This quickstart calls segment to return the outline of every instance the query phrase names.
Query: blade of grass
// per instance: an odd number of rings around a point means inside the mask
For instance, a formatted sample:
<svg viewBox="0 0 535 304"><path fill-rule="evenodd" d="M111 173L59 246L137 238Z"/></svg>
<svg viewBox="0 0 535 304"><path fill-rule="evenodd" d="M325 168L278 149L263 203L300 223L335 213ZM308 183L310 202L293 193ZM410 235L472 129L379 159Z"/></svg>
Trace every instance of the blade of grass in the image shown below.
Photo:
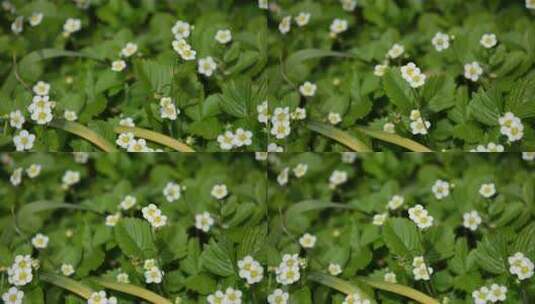
<svg viewBox="0 0 535 304"><path fill-rule="evenodd" d="M153 292L135 285L111 281L101 278L96 279L92 279L95 283L109 289L115 290L135 296L154 304L172 304L172 302L164 298Z"/></svg>
<svg viewBox="0 0 535 304"><path fill-rule="evenodd" d="M22 206L18 212L18 217L31 215L38 212L55 209L61 208L66 209L73 209L90 211L99 213L97 211L92 209L84 206L76 205L72 204L55 202L45 201L35 201L37 202L30 203Z"/></svg>
<svg viewBox="0 0 535 304"><path fill-rule="evenodd" d="M319 133L336 141L357 152L373 152L373 150L364 143L355 137L341 130L323 123L318 122L314 121L310 121L307 125L308 128L313 131Z"/></svg>
<svg viewBox="0 0 535 304"><path fill-rule="evenodd" d="M349 209L355 209L355 207L349 205L337 203L320 201L316 200L305 200L292 205L292 206L287 209L286 214L287 217L291 218L291 215L293 215L309 211L320 209L330 208Z"/></svg>
<svg viewBox="0 0 535 304"><path fill-rule="evenodd" d="M51 273L40 273L39 278L43 281L70 291L75 294L85 299L88 299L94 291L90 288L79 282L69 278Z"/></svg>
<svg viewBox="0 0 535 304"><path fill-rule="evenodd" d="M371 137L384 141L406 148L414 152L433 152L432 150L425 146L419 143L409 139L400 136L395 134L392 134L377 130L373 130L369 128L361 127L357 128L357 130Z"/></svg>
<svg viewBox="0 0 535 304"><path fill-rule="evenodd" d="M117 133L126 133L130 132L134 134L134 136L142 138L163 145L172 149L179 152L196 152L192 148L185 144L177 140L166 135L145 129L134 127L118 126L113 130Z"/></svg>
<svg viewBox="0 0 535 304"><path fill-rule="evenodd" d="M55 120L50 123L50 126L54 127L79 136L87 140L104 151L105 152L116 152L117 150L114 145L105 139L100 135L88 128L78 123L64 120Z"/></svg>
<svg viewBox="0 0 535 304"><path fill-rule="evenodd" d="M290 55L286 60L286 67L291 67L304 61L317 58L328 57L350 58L354 56L352 54L327 50L317 49L305 49L296 52Z"/></svg>
<svg viewBox="0 0 535 304"><path fill-rule="evenodd" d="M423 304L439 304L439 302L431 297L417 290L403 285L375 280L363 277L358 277L358 281L373 288L391 292L411 299ZM313 272L308 275L308 279L337 290L347 294L353 293L358 288L351 283L323 273Z"/></svg>

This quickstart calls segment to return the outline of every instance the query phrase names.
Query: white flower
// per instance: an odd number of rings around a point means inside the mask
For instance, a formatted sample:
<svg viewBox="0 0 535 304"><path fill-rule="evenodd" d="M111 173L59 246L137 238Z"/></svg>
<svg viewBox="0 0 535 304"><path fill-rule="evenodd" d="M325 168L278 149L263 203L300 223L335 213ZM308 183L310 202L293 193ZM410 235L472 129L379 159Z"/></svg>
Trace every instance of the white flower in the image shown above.
<svg viewBox="0 0 535 304"><path fill-rule="evenodd" d="M303 177L306 173L308 169L308 165L307 164L299 163L293 170L294 175L298 178L299 178Z"/></svg>
<svg viewBox="0 0 535 304"><path fill-rule="evenodd" d="M294 19L298 26L302 27L308 24L311 16L311 14L306 12L300 12Z"/></svg>
<svg viewBox="0 0 535 304"><path fill-rule="evenodd" d="M242 129L243 128L238 128L235 133L234 136L233 141L233 145L236 147L248 146L252 144L252 137L253 135L251 131Z"/></svg>
<svg viewBox="0 0 535 304"><path fill-rule="evenodd" d="M370 300L365 298L361 295L360 291L357 291L356 293L350 294L347 295L342 303L343 304L370 304Z"/></svg>
<svg viewBox="0 0 535 304"><path fill-rule="evenodd" d="M477 230L478 226L481 224L482 220L477 211L472 211L470 212L464 213L463 218L463 225L464 227L473 231Z"/></svg>
<svg viewBox="0 0 535 304"><path fill-rule="evenodd" d="M118 145L123 148L127 149L134 140L135 140L134 135L133 133L129 132L127 133L120 133L116 141L117 145Z"/></svg>
<svg viewBox="0 0 535 304"><path fill-rule="evenodd" d="M481 37L480 44L484 47L489 49L492 48L497 45L497 39L495 34L491 33L486 33Z"/></svg>
<svg viewBox="0 0 535 304"><path fill-rule="evenodd" d="M397 281L396 274L393 272L386 272L384 275L384 281L387 282L393 283L397 283Z"/></svg>
<svg viewBox="0 0 535 304"><path fill-rule="evenodd" d="M291 16L287 16L283 18L279 24L279 31L283 34L285 35L286 34L290 31L291 27Z"/></svg>
<svg viewBox="0 0 535 304"><path fill-rule="evenodd" d="M182 59L187 61L191 61L196 59L196 51L191 49L192 48L186 48L179 50L179 52L178 52Z"/></svg>
<svg viewBox="0 0 535 304"><path fill-rule="evenodd" d="M160 100L160 114L161 118L166 118L172 120L176 120L177 118L177 114L180 114L180 110L178 110L170 97L162 97Z"/></svg>
<svg viewBox="0 0 535 304"><path fill-rule="evenodd" d="M109 227L113 227L117 224L121 217L121 213L117 213L110 215L106 216L105 221L105 225Z"/></svg>
<svg viewBox="0 0 535 304"><path fill-rule="evenodd" d="M30 133L26 130L22 129L17 135L13 137L13 142L15 146L17 151L23 151L32 149L35 139L35 135Z"/></svg>
<svg viewBox="0 0 535 304"><path fill-rule="evenodd" d="M72 18L68 18L65 23L63 27L64 32L66 36L78 31L81 29L81 21L80 19Z"/></svg>
<svg viewBox="0 0 535 304"><path fill-rule="evenodd" d="M271 304L286 304L288 303L289 295L286 291L285 293L282 289L275 289L267 298L268 303Z"/></svg>
<svg viewBox="0 0 535 304"><path fill-rule="evenodd" d="M163 194L166 198L167 201L172 203L173 202L181 198L181 186L176 183L172 182L168 182L163 190Z"/></svg>
<svg viewBox="0 0 535 304"><path fill-rule="evenodd" d="M225 296L225 295L221 290L217 290L215 293L208 295L207 300L209 304L224 304Z"/></svg>
<svg viewBox="0 0 535 304"><path fill-rule="evenodd" d="M62 183L67 186L71 186L79 182L80 180L80 173L76 171L68 170L64 173L64 174L62 178Z"/></svg>
<svg viewBox="0 0 535 304"><path fill-rule="evenodd" d="M199 59L198 64L198 72L208 77L212 76L213 72L217 69L217 65L211 56L202 59Z"/></svg>
<svg viewBox="0 0 535 304"><path fill-rule="evenodd" d="M122 283L130 283L129 276L127 273L122 272L122 273L117 274L116 278L117 282Z"/></svg>
<svg viewBox="0 0 535 304"><path fill-rule="evenodd" d="M61 267L61 272L66 276L70 276L75 272L74 267L70 264L62 264Z"/></svg>
<svg viewBox="0 0 535 304"><path fill-rule="evenodd" d="M73 152L74 159L76 163L85 164L87 163L90 155L86 152Z"/></svg>
<svg viewBox="0 0 535 304"><path fill-rule="evenodd" d="M346 182L347 180L347 174L345 171L335 170L334 170L330 176L329 180L330 186L331 184L333 188Z"/></svg>
<svg viewBox="0 0 535 304"><path fill-rule="evenodd" d="M394 44L388 52L387 54L391 59L395 59L401 56L405 51L404 47L402 45L398 44Z"/></svg>
<svg viewBox="0 0 535 304"><path fill-rule="evenodd" d="M483 287L478 290L473 291L472 294L473 299L475 304L485 304L490 300L489 297L490 290L486 287Z"/></svg>
<svg viewBox="0 0 535 304"><path fill-rule="evenodd" d="M230 30L226 29L224 30L218 30L215 36L215 40L221 44L225 44L229 43L232 39L232 34Z"/></svg>
<svg viewBox="0 0 535 304"><path fill-rule="evenodd" d="M24 292L20 290L19 291L16 287L12 287L2 295L2 300L7 304L22 304L22 303L24 296Z"/></svg>
<svg viewBox="0 0 535 304"><path fill-rule="evenodd" d="M336 263L330 263L328 266L328 271L331 275L336 276L343 272L340 265Z"/></svg>
<svg viewBox="0 0 535 304"><path fill-rule="evenodd" d="M224 304L241 304L242 302L241 297L242 299L242 292L239 290L238 290L230 287L226 289L224 298L223 303Z"/></svg>
<svg viewBox="0 0 535 304"><path fill-rule="evenodd" d="M418 88L424 85L426 80L426 75L422 73L421 74L417 74L412 76L409 81L410 86L413 88Z"/></svg>
<svg viewBox="0 0 535 304"><path fill-rule="evenodd" d="M258 7L261 9L266 9L270 8L268 6L268 0L258 0Z"/></svg>
<svg viewBox="0 0 535 304"><path fill-rule="evenodd" d="M100 291L92 293L87 302L89 304L106 304L108 303L105 291Z"/></svg>
<svg viewBox="0 0 535 304"><path fill-rule="evenodd" d="M196 214L195 217L195 226L196 228L205 232L208 232L211 228L214 223L214 220L208 212L202 212L204 213Z"/></svg>
<svg viewBox="0 0 535 304"><path fill-rule="evenodd" d="M49 95L50 88L50 84L47 83L43 81L38 81L33 87L32 89L35 94L41 96L45 96Z"/></svg>
<svg viewBox="0 0 535 304"><path fill-rule="evenodd" d="M272 122L273 124L280 123L289 123L290 120L289 107L281 108L279 107L274 109L272 117Z"/></svg>
<svg viewBox="0 0 535 304"><path fill-rule="evenodd" d="M428 215L428 211L421 205L418 204L408 210L409 216L412 221L415 222L418 227L419 228L423 230L428 228L432 226L433 220L434 220L432 216Z"/></svg>
<svg viewBox="0 0 535 304"><path fill-rule="evenodd" d="M125 117L119 121L119 125L121 126L130 127L135 127L135 124L132 118L130 117Z"/></svg>
<svg viewBox="0 0 535 304"><path fill-rule="evenodd" d="M535 9L535 0L526 0L525 3L526 4L526 8L531 9Z"/></svg>
<svg viewBox="0 0 535 304"><path fill-rule="evenodd" d="M42 125L49 123L52 120L53 116L50 109L46 108L47 109L39 109L33 112L31 116L31 119L35 121L37 124Z"/></svg>
<svg viewBox="0 0 535 304"><path fill-rule="evenodd" d="M341 157L342 162L350 164L354 163L357 157L357 153L355 152L342 152Z"/></svg>
<svg viewBox="0 0 535 304"><path fill-rule="evenodd" d="M119 207L124 210L128 210L129 209L135 205L137 201L136 197L130 195L126 195L120 203Z"/></svg>
<svg viewBox="0 0 535 304"><path fill-rule="evenodd" d="M357 0L340 0L340 1L342 5L344 10L350 12L355 10L357 4Z"/></svg>
<svg viewBox="0 0 535 304"><path fill-rule="evenodd" d="M285 122L276 121L273 125L271 130L271 134L275 136L276 139L282 139L290 135L291 131L290 125L289 121Z"/></svg>
<svg viewBox="0 0 535 304"><path fill-rule="evenodd" d="M449 43L450 38L449 35L442 33L443 32L440 32L436 33L432 40L432 43L435 48L438 52L441 52L449 48L450 42Z"/></svg>
<svg viewBox="0 0 535 304"><path fill-rule="evenodd" d="M305 233L299 240L300 245L304 248L308 249L309 248L313 248L315 245L317 238L317 237L308 233Z"/></svg>
<svg viewBox="0 0 535 304"><path fill-rule="evenodd" d="M149 220L149 221L153 228L159 228L165 226L167 222L167 216L160 214L159 214L152 216Z"/></svg>
<svg viewBox="0 0 535 304"><path fill-rule="evenodd" d="M29 284L33 279L31 264L28 268L14 268L8 269L8 274L9 276L8 281L12 284L16 286L23 286Z"/></svg>
<svg viewBox="0 0 535 304"><path fill-rule="evenodd" d="M228 195L228 190L226 185L224 184L218 184L214 185L211 191L211 195L215 198L219 200L223 199L224 198Z"/></svg>
<svg viewBox="0 0 535 304"><path fill-rule="evenodd" d="M19 15L11 25L11 28L12 32L18 35L19 34L23 31L24 23L24 17Z"/></svg>
<svg viewBox="0 0 535 304"><path fill-rule="evenodd" d="M424 121L423 119L420 119L410 122L411 132L413 135L417 135L419 134L424 135L428 134L428 129L430 128L431 124L429 121Z"/></svg>
<svg viewBox="0 0 535 304"><path fill-rule="evenodd" d="M112 62L112 68L111 66L112 71L119 72L123 71L127 66L126 62L123 60L117 60Z"/></svg>
<svg viewBox="0 0 535 304"><path fill-rule="evenodd" d="M307 81L299 87L299 90L302 95L306 97L311 97L315 95L317 88L318 87L314 84L308 81Z"/></svg>
<svg viewBox="0 0 535 304"><path fill-rule="evenodd" d="M76 121L78 119L77 115L75 111L65 110L64 113L64 118L68 121Z"/></svg>
<svg viewBox="0 0 535 304"><path fill-rule="evenodd" d="M42 168L40 164L33 164L31 165L26 170L26 174L29 176L27 177L33 178L37 177L40 173Z"/></svg>
<svg viewBox="0 0 535 304"><path fill-rule="evenodd" d="M129 144L127 148L127 151L130 152L147 152L148 149L146 144L146 140L144 139L132 139Z"/></svg>
<svg viewBox="0 0 535 304"><path fill-rule="evenodd" d="M535 152L523 152L522 155L522 159L527 161L531 161L535 160Z"/></svg>
<svg viewBox="0 0 535 304"><path fill-rule="evenodd" d="M284 152L284 150L282 146L279 146L275 143L271 143L269 144L268 145L267 152L280 153Z"/></svg>
<svg viewBox="0 0 535 304"><path fill-rule="evenodd" d="M265 101L258 105L257 104L258 120L261 123L267 124L268 122L269 117L268 112L268 103L269 102Z"/></svg>
<svg viewBox="0 0 535 304"><path fill-rule="evenodd" d="M492 284L490 288L490 292L489 293L488 298L491 302L504 301L506 300L507 287L500 285L496 284Z"/></svg>
<svg viewBox="0 0 535 304"><path fill-rule="evenodd" d="M327 118L330 124L335 125L341 122L342 120L342 119L339 113L329 112L329 113Z"/></svg>
<svg viewBox="0 0 535 304"><path fill-rule="evenodd" d="M180 39L187 38L190 36L192 27L189 23L182 21L178 20L172 28L172 32L175 36L175 39L179 40Z"/></svg>
<svg viewBox="0 0 535 304"><path fill-rule="evenodd" d="M432 191L437 199L440 200L449 196L450 184L447 182L440 179L436 181L432 187Z"/></svg>
<svg viewBox="0 0 535 304"><path fill-rule="evenodd" d="M464 69L464 77L474 82L478 81L480 76L483 74L483 70L479 63L477 62L471 62L473 63L465 64Z"/></svg>
<svg viewBox="0 0 535 304"><path fill-rule="evenodd" d="M425 262L423 257L419 256L418 256L413 259L413 271L414 279L418 281L419 280L430 280L430 276L433 272L433 268L427 266Z"/></svg>
<svg viewBox="0 0 535 304"><path fill-rule="evenodd" d="M534 264L529 258L525 257L523 253L517 251L514 255L509 257L508 260L510 267L509 269L510 273L517 276L519 280L525 280L533 277L534 273Z"/></svg>
<svg viewBox="0 0 535 304"><path fill-rule="evenodd" d="M154 267L157 267L157 263L155 259L148 259L144 261L144 266L142 267L146 270L149 270Z"/></svg>
<svg viewBox="0 0 535 304"><path fill-rule="evenodd" d="M31 241L33 246L38 249L42 249L47 248L49 240L49 239L47 236L40 233L38 233L33 237Z"/></svg>
<svg viewBox="0 0 535 304"><path fill-rule="evenodd" d="M339 34L346 31L348 27L348 24L346 20L342 19L334 19L330 26L330 32L333 34Z"/></svg>
<svg viewBox="0 0 535 304"><path fill-rule="evenodd" d="M399 209L398 208L404 203L404 197L400 195L394 195L387 204L387 208L393 210Z"/></svg>
<svg viewBox="0 0 535 304"><path fill-rule="evenodd" d="M15 169L10 177L10 181L13 186L17 186L21 183L22 173L23 168L18 168L16 169Z"/></svg>
<svg viewBox="0 0 535 304"><path fill-rule="evenodd" d="M138 50L138 45L134 43L130 42L128 42L125 46L120 52L121 56L125 57L129 57L135 54Z"/></svg>
<svg viewBox="0 0 535 304"><path fill-rule="evenodd" d="M500 130L501 134L507 136L509 141L513 142L522 139L524 127L520 119L521 118L516 117L512 112L508 112L499 118Z"/></svg>
<svg viewBox="0 0 535 304"><path fill-rule="evenodd" d="M386 213L381 213L383 214L378 214L374 215L373 219L372 224L378 226L382 226L387 218L388 216L388 214Z"/></svg>
<svg viewBox="0 0 535 304"><path fill-rule="evenodd" d="M277 181L279 185L283 186L287 184L288 180L288 176L289 168L287 167L281 171L277 177Z"/></svg>
<svg viewBox="0 0 535 304"><path fill-rule="evenodd" d="M145 281L147 284L154 283L158 284L162 282L163 274L163 273L158 267L154 266L149 269L150 270L145 271L144 275L145 277Z"/></svg>
<svg viewBox="0 0 535 304"><path fill-rule="evenodd" d="M388 66L387 64L377 64L379 65L375 65L374 70L374 75L379 77L383 77L385 73Z"/></svg>
<svg viewBox="0 0 535 304"><path fill-rule="evenodd" d="M383 125L383 131L387 133L393 134L397 133L395 131L395 125L393 123L389 122L388 122Z"/></svg>
<svg viewBox="0 0 535 304"><path fill-rule="evenodd" d="M239 273L239 277L245 279L248 284L254 284L260 282L263 278L264 270L260 263L255 260L250 256L246 256L241 260L238 261Z"/></svg>
<svg viewBox="0 0 535 304"><path fill-rule="evenodd" d="M255 152L255 159L259 161L263 161L267 160L268 156L268 152Z"/></svg>
<svg viewBox="0 0 535 304"><path fill-rule="evenodd" d="M230 131L226 131L224 134L220 135L217 137L217 141L219 144L221 149L224 150L231 150L234 146L234 140L235 134Z"/></svg>
<svg viewBox="0 0 535 304"><path fill-rule="evenodd" d="M15 110L17 111L10 112L9 116L10 118L10 126L20 130L25 122L25 119L20 110Z"/></svg>
<svg viewBox="0 0 535 304"><path fill-rule="evenodd" d="M297 120L302 120L306 119L306 110L305 108L297 107L291 115L291 118Z"/></svg>
<svg viewBox="0 0 535 304"><path fill-rule="evenodd" d="M39 12L34 12L29 18L29 22L32 27L34 27L38 25L42 22L43 18L43 14Z"/></svg>
<svg viewBox="0 0 535 304"><path fill-rule="evenodd" d="M177 52L179 55L182 51L187 50L191 50L191 45L189 45L185 39L178 39L180 40L175 40L172 42L172 46L176 53Z"/></svg>
<svg viewBox="0 0 535 304"><path fill-rule="evenodd" d="M150 204L147 206L142 208L142 212L143 216L146 220L150 221L156 216L161 214L161 210L155 205L154 204Z"/></svg>
<svg viewBox="0 0 535 304"><path fill-rule="evenodd" d="M480 187L479 191L480 195L481 195L486 198L490 198L496 194L496 190L495 185L494 183L489 183L485 184L482 184Z"/></svg>
<svg viewBox="0 0 535 304"><path fill-rule="evenodd" d="M290 285L296 282L300 279L300 274L299 269L300 268L296 267L279 266L276 271L277 275L276 277L276 281L280 284L285 285Z"/></svg>

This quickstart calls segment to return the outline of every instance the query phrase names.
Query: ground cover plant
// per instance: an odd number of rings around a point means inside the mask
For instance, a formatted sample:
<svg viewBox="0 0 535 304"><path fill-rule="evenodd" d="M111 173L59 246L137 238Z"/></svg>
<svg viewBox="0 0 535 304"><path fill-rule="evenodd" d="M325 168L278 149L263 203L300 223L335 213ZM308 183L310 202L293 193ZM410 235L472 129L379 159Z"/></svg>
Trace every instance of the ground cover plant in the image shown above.
<svg viewBox="0 0 535 304"><path fill-rule="evenodd" d="M280 59L274 68L281 74L270 90L271 138L270 151L353 151L389 150L436 151L448 150L505 151L533 151L535 147L534 119L535 115L534 83L535 37L535 4L533 0L512 1L506 0L446 1L378 0L303 1L282 0L272 1L269 18L270 27L278 31L278 37L271 48L272 57Z"/></svg>
<svg viewBox="0 0 535 304"><path fill-rule="evenodd" d="M258 120L258 114L267 111L266 92L268 79L264 68L267 63L267 28L265 4L253 1L213 0L200 1L188 0L173 1L81 0L46 1L4 0L0 9L0 118L1 126L0 149L7 151L62 151L127 150L132 152L162 150L195 151L265 151L267 136L265 124Z"/></svg>

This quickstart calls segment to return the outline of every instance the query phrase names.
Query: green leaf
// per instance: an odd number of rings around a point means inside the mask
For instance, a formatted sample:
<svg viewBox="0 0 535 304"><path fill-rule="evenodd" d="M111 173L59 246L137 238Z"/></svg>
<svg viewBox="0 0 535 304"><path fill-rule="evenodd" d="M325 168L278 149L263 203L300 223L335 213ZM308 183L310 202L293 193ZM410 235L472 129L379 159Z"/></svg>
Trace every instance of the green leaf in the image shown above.
<svg viewBox="0 0 535 304"><path fill-rule="evenodd" d="M217 287L217 282L208 275L203 273L193 276L188 277L185 281L185 285L188 289L198 293L202 295L206 295L210 293L215 291Z"/></svg>
<svg viewBox="0 0 535 304"><path fill-rule="evenodd" d="M388 69L385 73L383 78L384 88L386 94L391 102L399 108L402 112L407 113L414 108L414 97L409 86L405 80L401 76L398 70Z"/></svg>
<svg viewBox="0 0 535 304"><path fill-rule="evenodd" d="M482 269L494 274L502 274L507 272L507 259L508 237L504 234L499 232L490 234L486 235L485 236L482 241L478 242L477 248L473 252L477 262Z"/></svg>
<svg viewBox="0 0 535 304"><path fill-rule="evenodd" d="M202 265L206 269L212 273L217 275L226 277L234 274L234 270L232 256L232 245L227 242L217 242L212 238L209 243L205 248L200 257Z"/></svg>
<svg viewBox="0 0 535 304"><path fill-rule="evenodd" d="M353 56L348 53L339 52L327 50L317 49L304 49L296 52L290 55L286 60L285 64L288 70L289 69L298 64L302 62L307 60L320 58L327 57L350 58Z"/></svg>
<svg viewBox="0 0 535 304"><path fill-rule="evenodd" d="M498 120L502 111L503 106L500 94L497 90L484 91L482 88L477 93L473 95L472 101L469 103L468 110L470 115L480 122L486 125L490 126L494 126L498 125Z"/></svg>
<svg viewBox="0 0 535 304"><path fill-rule="evenodd" d="M420 254L423 252L418 230L414 223L404 218L391 218L386 221L383 230L383 237L386 245L389 249L391 253L402 257L411 259L415 256Z"/></svg>
<svg viewBox="0 0 535 304"><path fill-rule="evenodd" d="M260 251L265 244L267 237L268 231L266 223L246 230L240 242L237 253L237 258L240 259L248 255L254 256L258 252Z"/></svg>
<svg viewBox="0 0 535 304"><path fill-rule="evenodd" d="M157 251L154 243L152 231L149 223L140 219L134 218L122 218L114 229L116 241L123 253L131 257L144 258L148 258L155 257Z"/></svg>
<svg viewBox="0 0 535 304"><path fill-rule="evenodd" d="M264 82L259 86L254 86L250 80L246 78L241 78L236 80L232 80L223 86L223 93L219 95L220 97L220 106L226 113L239 118L246 118L250 116L256 115L256 106L265 100L267 87L266 83Z"/></svg>

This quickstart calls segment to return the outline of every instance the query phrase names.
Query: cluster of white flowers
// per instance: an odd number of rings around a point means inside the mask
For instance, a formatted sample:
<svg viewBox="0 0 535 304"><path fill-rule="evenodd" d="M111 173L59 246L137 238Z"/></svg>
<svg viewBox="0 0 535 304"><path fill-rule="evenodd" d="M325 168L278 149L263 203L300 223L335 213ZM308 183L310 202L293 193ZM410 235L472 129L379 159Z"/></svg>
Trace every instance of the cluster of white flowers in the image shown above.
<svg viewBox="0 0 535 304"><path fill-rule="evenodd" d="M510 142L513 142L521 140L524 134L524 126L519 118L512 113L508 111L505 115L499 118L500 130L501 134L506 136Z"/></svg>
<svg viewBox="0 0 535 304"><path fill-rule="evenodd" d="M275 270L276 274L276 281L280 284L284 285L288 285L292 284L296 282L300 279L300 269L302 261L297 254L289 255L291 254L285 254L282 259L282 261L279 265Z"/></svg>
<svg viewBox="0 0 535 304"><path fill-rule="evenodd" d="M142 213L144 218L155 228L163 227L167 222L167 216L163 215L160 209L154 204L149 204L149 205L143 208L142 209Z"/></svg>
<svg viewBox="0 0 535 304"><path fill-rule="evenodd" d="M179 54L182 59L188 61L196 59L196 51L192 49L191 45L185 40L189 37L193 28L189 23L178 20L172 28L172 32L176 39L172 42L172 46L175 51Z"/></svg>
<svg viewBox="0 0 535 304"><path fill-rule="evenodd" d="M342 303L343 304L369 304L371 303L370 300L363 296L360 291L352 294L347 295Z"/></svg>
<svg viewBox="0 0 535 304"><path fill-rule="evenodd" d="M18 286L23 286L29 284L33 279L32 267L38 265L38 260L33 260L30 255L17 255L13 263L7 270L8 278L8 282L13 285Z"/></svg>
<svg viewBox="0 0 535 304"><path fill-rule="evenodd" d="M145 273L144 271L145 282L148 284L153 283L160 284L164 275L164 273L158 266L155 260L153 259L149 259L144 261L144 267Z"/></svg>
<svg viewBox="0 0 535 304"><path fill-rule="evenodd" d="M18 186L21 182L22 180L23 168L16 168L10 177L10 181L13 186ZM40 173L42 168L40 164L31 164L25 171L29 178L33 178L38 177Z"/></svg>
<svg viewBox="0 0 535 304"><path fill-rule="evenodd" d="M250 256L247 256L237 262L239 269L239 277L246 280L248 284L254 284L259 282L263 279L264 269L259 262L255 260Z"/></svg>
<svg viewBox="0 0 535 304"><path fill-rule="evenodd" d="M317 238L317 237L311 234L307 233L305 233L299 240L300 245L304 248L307 249L314 248Z"/></svg>
<svg viewBox="0 0 535 304"><path fill-rule="evenodd" d="M414 136L419 134L424 135L428 134L428 131L431 126L431 122L424 119L421 115L420 111L418 110L412 110L409 117L411 121L410 124L411 132Z"/></svg>
<svg viewBox="0 0 535 304"><path fill-rule="evenodd" d="M211 192L212 197L213 197L219 200L224 199L228 194L228 189L226 185L224 184L217 184L213 186Z"/></svg>
<svg viewBox="0 0 535 304"><path fill-rule="evenodd" d="M236 289L229 287L224 292L221 290L217 290L215 293L208 295L207 300L209 304L241 304L242 302L242 292L238 289Z"/></svg>
<svg viewBox="0 0 535 304"><path fill-rule="evenodd" d="M179 199L180 199L181 195L182 187L178 184L174 182L168 182L164 188L163 190L163 194L166 198L167 201L171 203Z"/></svg>
<svg viewBox="0 0 535 304"><path fill-rule="evenodd" d="M357 5L357 0L340 0L341 3L344 10L349 12L354 11Z"/></svg>
<svg viewBox="0 0 535 304"><path fill-rule="evenodd" d="M387 56L385 57L392 59L396 59L403 55L405 51L405 49L403 45L397 43L393 45L387 53Z"/></svg>
<svg viewBox="0 0 535 304"><path fill-rule="evenodd" d="M272 125L271 134L275 136L276 139L282 139L290 135L291 130L290 123L291 116L289 111L290 111L289 107L282 108L278 107L274 109L273 114L271 118Z"/></svg>
<svg viewBox="0 0 535 304"><path fill-rule="evenodd" d="M244 128L239 128L234 132L228 130L223 133L216 138L222 150L230 150L234 148L240 148L238 147L248 146L252 144L252 140L253 134L251 131L243 129Z"/></svg>
<svg viewBox="0 0 535 304"><path fill-rule="evenodd" d="M287 304L289 299L289 294L281 289L276 289L267 297L268 303L269 304Z"/></svg>
<svg viewBox="0 0 535 304"><path fill-rule="evenodd" d="M483 69L480 65L479 63L474 61L475 62L465 64L464 69L464 77L474 82L477 82L482 74L483 74Z"/></svg>
<svg viewBox="0 0 535 304"><path fill-rule="evenodd" d="M394 195L392 197L387 204L387 208L393 210L395 210L402 206L404 203L404 197L400 195Z"/></svg>
<svg viewBox="0 0 535 304"><path fill-rule="evenodd" d="M409 84L412 88L418 88L424 85L426 80L426 75L423 73L421 71L413 62L410 62L406 65L401 67L401 72L402 76Z"/></svg>
<svg viewBox="0 0 535 304"><path fill-rule="evenodd" d="M64 37L68 37L72 34L81 30L81 20L76 18L68 18L64 24L63 27L63 33Z"/></svg>
<svg viewBox="0 0 535 304"><path fill-rule="evenodd" d="M489 198L493 197L496 193L496 188L494 183L487 183L481 185L479 191L480 195L481 195L485 198Z"/></svg>
<svg viewBox="0 0 535 304"><path fill-rule="evenodd" d="M525 280L533 277L534 273L534 264L528 257L524 256L524 254L520 252L517 252L513 255L508 258L508 262L510 267L509 269L510 273L517 276L518 280Z"/></svg>
<svg viewBox="0 0 535 304"><path fill-rule="evenodd" d="M278 174L277 179L278 184L282 186L286 185L288 182L289 174L289 169L290 168L286 167Z"/></svg>
<svg viewBox="0 0 535 304"><path fill-rule="evenodd" d="M422 205L418 204L417 205L409 209L408 211L410 219L418 226L418 228L423 230L428 228L432 226L434 218L430 215L429 215L427 210L422 206Z"/></svg>
<svg viewBox="0 0 535 304"><path fill-rule="evenodd" d="M215 222L215 221L212 217L209 212L202 212L204 213L196 214L195 217L195 226L196 228L205 232L208 232L211 228Z"/></svg>
<svg viewBox="0 0 535 304"><path fill-rule="evenodd" d="M138 45L132 42L128 42L121 50L119 54L119 56L123 57L124 58L128 58L134 55L138 50ZM119 72L123 71L127 66L126 61L122 59L119 59L112 62L112 68L111 66L112 71Z"/></svg>
<svg viewBox="0 0 535 304"><path fill-rule="evenodd" d="M424 260L424 257L420 256L416 256L415 258L414 256L413 262L412 262L414 279L418 281L419 280L430 280L430 277L433 272L433 268L427 266Z"/></svg>
<svg viewBox="0 0 535 304"><path fill-rule="evenodd" d="M347 172L338 170L334 170L331 174L329 178L329 188L334 189L338 186L346 182L347 182Z"/></svg>
<svg viewBox="0 0 535 304"><path fill-rule="evenodd" d="M116 140L116 144L121 147L125 149L129 152L148 152L152 150L147 146L145 139L136 139L133 133L131 132L125 132L119 134Z"/></svg>
<svg viewBox="0 0 535 304"><path fill-rule="evenodd" d="M449 196L450 190L450 184L446 181L440 179L436 181L432 187L432 192L433 192L436 199L440 200Z"/></svg>
<svg viewBox="0 0 535 304"><path fill-rule="evenodd" d="M43 234L39 233L38 233L32 238L31 242L33 246L37 249L44 249L48 247L49 237Z"/></svg>
<svg viewBox="0 0 535 304"><path fill-rule="evenodd" d="M117 304L118 302L116 297L110 297L108 298L106 293L104 290L100 290L102 291L93 292L88 299L87 304Z"/></svg>
<svg viewBox="0 0 535 304"><path fill-rule="evenodd" d="M449 48L450 44L450 36L447 34L441 32L437 32L433 38L432 43L435 48L438 52L441 52Z"/></svg>
<svg viewBox="0 0 535 304"><path fill-rule="evenodd" d="M478 212L474 210L463 214L463 226L468 229L472 231L476 231L479 226L482 222L482 220Z"/></svg>
<svg viewBox="0 0 535 304"><path fill-rule="evenodd" d="M506 294L508 290L506 286L495 284L493 284L489 287L484 286L479 289L472 292L472 296L474 300L474 304L485 304L490 302L493 303L506 300Z"/></svg>
<svg viewBox="0 0 535 304"><path fill-rule="evenodd" d="M64 174L62 178L62 187L63 189L67 189L72 186L76 184L80 181L80 172L71 170L67 170Z"/></svg>
<svg viewBox="0 0 535 304"><path fill-rule="evenodd" d="M5 304L22 304L22 302L24 298L24 292L21 290L19 290L15 287L11 287L10 289L5 292L2 296L2 300L3 300Z"/></svg>
<svg viewBox="0 0 535 304"><path fill-rule="evenodd" d="M269 120L268 105L268 100L264 101L261 104L257 105L257 106L258 118L257 116L258 122L259 122L263 124L267 124Z"/></svg>
<svg viewBox="0 0 535 304"><path fill-rule="evenodd" d="M478 145L475 149L471 149L470 152L486 152L495 153L504 152L504 146L500 144L497 144L493 142L491 142L486 145Z"/></svg>
<svg viewBox="0 0 535 304"><path fill-rule="evenodd" d="M308 169L308 165L303 163L299 163L296 167L292 169L293 172L296 178L300 178L304 176L306 173Z"/></svg>

